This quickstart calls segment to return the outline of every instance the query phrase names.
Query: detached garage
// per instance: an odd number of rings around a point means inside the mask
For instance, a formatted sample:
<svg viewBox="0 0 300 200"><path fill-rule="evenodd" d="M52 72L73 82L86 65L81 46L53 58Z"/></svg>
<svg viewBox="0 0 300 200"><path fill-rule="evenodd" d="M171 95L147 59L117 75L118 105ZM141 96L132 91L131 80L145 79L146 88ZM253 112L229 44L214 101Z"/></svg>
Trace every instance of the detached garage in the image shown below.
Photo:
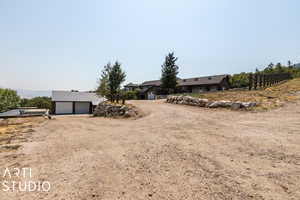
<svg viewBox="0 0 300 200"><path fill-rule="evenodd" d="M53 113L56 114L91 114L96 106L101 102L104 101L104 98L99 97L96 93L88 92L65 91L52 91Z"/></svg>

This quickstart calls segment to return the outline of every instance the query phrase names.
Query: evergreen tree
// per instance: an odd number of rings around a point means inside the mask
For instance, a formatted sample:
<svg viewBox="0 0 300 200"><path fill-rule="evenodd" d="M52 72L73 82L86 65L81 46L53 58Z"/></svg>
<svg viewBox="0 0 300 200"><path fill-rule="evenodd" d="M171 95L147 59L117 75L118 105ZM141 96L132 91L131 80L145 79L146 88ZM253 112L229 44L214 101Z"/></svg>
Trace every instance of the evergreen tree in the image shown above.
<svg viewBox="0 0 300 200"><path fill-rule="evenodd" d="M166 90L168 91L168 93L172 92L176 89L177 81L177 76L179 67L176 64L176 62L178 58L174 56L174 52L170 53L165 57L164 65L163 63L162 68L161 83L162 83L161 87Z"/></svg>
<svg viewBox="0 0 300 200"><path fill-rule="evenodd" d="M292 63L289 59L288 62L289 63L287 63L289 68L290 68L294 67L292 65Z"/></svg>
<svg viewBox="0 0 300 200"><path fill-rule="evenodd" d="M101 73L101 75L99 79L99 85L96 91L98 95L105 97L107 97L109 94L109 87L108 83L109 75L111 68L112 68L110 63L106 64L108 65L105 65Z"/></svg>
<svg viewBox="0 0 300 200"><path fill-rule="evenodd" d="M278 63L277 63L275 67L275 71L278 73L282 73L283 72L283 68L280 62Z"/></svg>
<svg viewBox="0 0 300 200"><path fill-rule="evenodd" d="M118 101L118 96L120 95L121 89L120 91L121 85L125 80L126 76L125 72L121 69L121 65L117 60L114 65L111 68L109 72L108 78L108 82L109 92L110 98L112 102L117 98Z"/></svg>

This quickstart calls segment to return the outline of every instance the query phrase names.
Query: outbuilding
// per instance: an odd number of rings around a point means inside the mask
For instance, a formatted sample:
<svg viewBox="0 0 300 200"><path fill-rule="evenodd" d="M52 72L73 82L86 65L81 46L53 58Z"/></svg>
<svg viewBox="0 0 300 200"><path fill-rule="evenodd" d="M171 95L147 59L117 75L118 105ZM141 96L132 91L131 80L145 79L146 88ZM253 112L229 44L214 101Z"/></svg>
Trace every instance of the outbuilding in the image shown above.
<svg viewBox="0 0 300 200"><path fill-rule="evenodd" d="M94 108L101 102L105 100L103 97L99 97L96 93L92 92L88 92L68 91L52 91L52 109L53 114L89 114L93 113Z"/></svg>

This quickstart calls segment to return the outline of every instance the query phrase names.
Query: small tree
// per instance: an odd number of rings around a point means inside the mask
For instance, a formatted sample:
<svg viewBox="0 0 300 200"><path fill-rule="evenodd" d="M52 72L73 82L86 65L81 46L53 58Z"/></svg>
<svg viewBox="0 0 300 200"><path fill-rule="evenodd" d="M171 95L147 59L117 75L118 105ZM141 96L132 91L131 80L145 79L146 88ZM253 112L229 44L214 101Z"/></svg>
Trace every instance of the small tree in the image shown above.
<svg viewBox="0 0 300 200"><path fill-rule="evenodd" d="M289 59L288 62L289 63L287 63L289 68L290 68L294 67L292 65L292 63Z"/></svg>
<svg viewBox="0 0 300 200"><path fill-rule="evenodd" d="M272 73L274 69L274 67L273 69L274 65L272 62L262 71L265 73Z"/></svg>
<svg viewBox="0 0 300 200"><path fill-rule="evenodd" d="M49 97L34 97L36 98L28 99L22 99L21 101L21 105L24 107L35 107L43 109L47 109L51 110L52 108L51 98Z"/></svg>
<svg viewBox="0 0 300 200"><path fill-rule="evenodd" d="M120 93L121 84L125 81L126 75L124 71L122 70L121 65L117 60L114 65L113 65L109 71L108 76L108 85L110 98L112 102L116 99L119 99Z"/></svg>
<svg viewBox="0 0 300 200"><path fill-rule="evenodd" d="M109 95L109 87L108 83L109 79L109 75L111 68L112 68L110 63L108 63L108 64L104 66L104 68L101 73L101 75L99 79L99 85L96 91L98 95L106 97L110 96Z"/></svg>
<svg viewBox="0 0 300 200"><path fill-rule="evenodd" d="M178 58L174 56L174 52L170 53L165 57L164 65L163 63L162 67L162 71L161 80L162 84L161 87L166 90L167 90L169 94L170 92L175 90L176 89L177 81L178 70L179 68L176 64L176 62Z"/></svg>
<svg viewBox="0 0 300 200"><path fill-rule="evenodd" d="M9 89L4 89L0 88L0 112L4 112L15 108L19 106L20 101L20 97L18 96L16 91Z"/></svg>
<svg viewBox="0 0 300 200"><path fill-rule="evenodd" d="M276 72L281 73L283 72L283 68L280 62L276 64L275 69Z"/></svg>

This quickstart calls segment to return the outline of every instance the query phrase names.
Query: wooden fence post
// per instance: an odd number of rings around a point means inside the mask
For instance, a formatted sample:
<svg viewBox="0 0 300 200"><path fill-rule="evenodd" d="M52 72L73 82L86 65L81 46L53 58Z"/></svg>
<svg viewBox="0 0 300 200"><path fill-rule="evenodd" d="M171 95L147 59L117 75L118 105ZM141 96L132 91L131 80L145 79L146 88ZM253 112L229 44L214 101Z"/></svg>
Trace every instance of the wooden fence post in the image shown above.
<svg viewBox="0 0 300 200"><path fill-rule="evenodd" d="M262 80L263 76L262 74L259 74L259 87L262 88L263 82L263 78Z"/></svg>
<svg viewBox="0 0 300 200"><path fill-rule="evenodd" d="M253 82L252 84L253 76L251 72L249 75L249 90L253 89L252 88L252 86Z"/></svg>
<svg viewBox="0 0 300 200"><path fill-rule="evenodd" d="M258 75L257 72L254 76L254 88L256 91L257 87L258 79Z"/></svg>
<svg viewBox="0 0 300 200"><path fill-rule="evenodd" d="M263 74L263 87L266 87L266 76L267 75Z"/></svg>

